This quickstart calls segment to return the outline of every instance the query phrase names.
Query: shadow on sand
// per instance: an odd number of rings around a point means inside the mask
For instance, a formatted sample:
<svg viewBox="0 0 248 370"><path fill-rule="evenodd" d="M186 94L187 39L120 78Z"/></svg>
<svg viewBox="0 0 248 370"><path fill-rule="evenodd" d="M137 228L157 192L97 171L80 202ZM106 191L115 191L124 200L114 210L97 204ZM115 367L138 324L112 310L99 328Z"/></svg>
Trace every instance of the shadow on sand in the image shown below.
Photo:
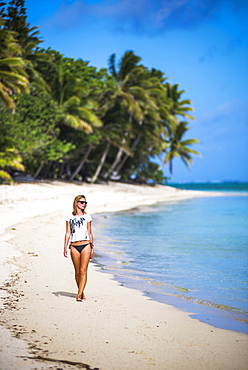
<svg viewBox="0 0 248 370"><path fill-rule="evenodd" d="M59 291L51 293L58 297L59 296L63 296L71 298L75 298L78 296L74 293L73 293L62 291Z"/></svg>

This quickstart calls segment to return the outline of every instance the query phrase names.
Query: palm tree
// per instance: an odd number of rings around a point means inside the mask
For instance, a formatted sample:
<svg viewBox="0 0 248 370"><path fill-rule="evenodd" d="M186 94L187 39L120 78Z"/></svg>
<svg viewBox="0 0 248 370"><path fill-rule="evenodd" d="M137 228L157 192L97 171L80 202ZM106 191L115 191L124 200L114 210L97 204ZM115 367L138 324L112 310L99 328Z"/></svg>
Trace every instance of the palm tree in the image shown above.
<svg viewBox="0 0 248 370"><path fill-rule="evenodd" d="M22 57L25 63L25 68L28 75L30 79L30 82L40 90L43 90L50 93L50 87L45 81L41 74L38 70L38 66L40 62L51 63L51 59L49 55L37 47L42 41L35 36L39 34L38 27L27 28L27 36L25 42L22 46Z"/></svg>
<svg viewBox="0 0 248 370"><path fill-rule="evenodd" d="M171 119L177 123L179 123L177 116L181 116L188 119L194 120L193 116L186 112L193 111L193 109L191 106L190 108L191 102L189 99L181 100L181 95L186 91L184 90L178 91L179 84L170 85L169 83L165 83L164 85L166 94L165 95L166 103L166 107L168 111L169 115L167 118Z"/></svg>
<svg viewBox="0 0 248 370"><path fill-rule="evenodd" d="M131 153L133 157L135 151L135 159L141 155L141 157L146 157L153 156L157 154L161 153L163 148L164 138L167 137L167 132L164 127L163 122L158 112L150 110L146 114L144 118L142 126L135 126L135 137L131 145ZM125 154L115 169L114 174L116 175L120 174L121 170L130 156L129 152Z"/></svg>
<svg viewBox="0 0 248 370"><path fill-rule="evenodd" d="M73 181L75 177L76 177L83 167L87 161L89 157L91 152L96 145L99 144L100 138L100 134L99 129L98 131L93 133L89 135L87 142L88 147L87 148L86 152L83 155L79 163L72 174L71 175L69 180L72 181Z"/></svg>
<svg viewBox="0 0 248 370"><path fill-rule="evenodd" d="M132 155L130 148L127 144L126 139L124 139L125 134L123 131L123 126L125 126L125 122L124 115L122 111L123 107L116 105L109 110L104 118L104 125L100 132L101 138L101 142L106 146L103 152L100 160L96 170L94 174L91 179L91 183L93 183L97 180L104 165L111 145L120 148L123 152L128 153Z"/></svg>
<svg viewBox="0 0 248 370"><path fill-rule="evenodd" d="M168 135L168 128L170 119L169 108L169 103L167 98L165 98L166 94L165 85L162 83L167 79L161 71L152 68L150 71L145 70L143 80L148 91L149 95L149 100L148 104L142 103L143 111L144 115L142 125L133 125L134 131L134 139L131 145L131 149L133 154L141 139L142 141L147 153L155 151L162 148L162 144L164 140ZM120 173L129 156L127 152L115 169L116 174ZM147 146L147 138L149 142Z"/></svg>
<svg viewBox="0 0 248 370"><path fill-rule="evenodd" d="M94 111L97 109L97 103L87 97L87 93L85 91L85 84L79 69L78 73L74 71L72 63L62 59L56 66L55 75L52 88L52 95L54 99L58 104L62 112L62 118L60 122L62 124L70 127L84 134L93 134L93 128L98 128L102 126L102 121L98 117ZM85 163L90 153L94 146L94 138L93 141L89 140L89 146L85 154L85 151L78 165L70 177L70 181L73 181Z"/></svg>
<svg viewBox="0 0 248 370"><path fill-rule="evenodd" d="M32 83L41 90L49 91L49 86L44 80L41 75L37 70L37 63L40 61L46 62L50 62L49 57L46 53L42 52L37 48L40 43L44 41L38 37L39 34L38 27L30 27L30 25L27 21L26 9L24 0L11 0L8 5L7 11L6 15L2 9L2 13L4 17L4 27L5 29L15 33L16 40L21 47L21 56L25 63L25 69Z"/></svg>
<svg viewBox="0 0 248 370"><path fill-rule="evenodd" d="M200 143L196 138L183 140L183 137L189 128L187 122L178 122L180 123L171 125L171 128L168 139L166 141L164 146L164 150L166 154L163 161L163 165L169 164L169 170L171 175L173 172L173 167L172 163L174 158L177 157L181 158L181 159L187 167L193 162L191 155L192 154L200 155L200 153L188 147L189 145Z"/></svg>
<svg viewBox="0 0 248 370"><path fill-rule="evenodd" d="M21 55L21 47L16 43L13 32L7 30L2 28L4 22L2 18L0 18L0 98L2 102L6 105L14 112L15 108L13 93L20 94L23 92L30 92L28 87L29 83L24 68L25 64L23 60L19 55Z"/></svg>
<svg viewBox="0 0 248 370"><path fill-rule="evenodd" d="M54 74L50 72L51 76L57 75L53 83L54 97L58 101L61 108L65 112L62 123L72 127L84 133L77 155L79 162L70 177L70 182L74 179L86 163L91 152L101 141L103 136L100 129L102 126L104 117L113 104L113 83L107 75L105 70L97 71L95 67L88 66L88 62L85 62L79 59L75 61L73 59L65 58L52 51L48 51L55 59L55 65L58 66ZM79 149L81 153L81 158L78 157Z"/></svg>
<svg viewBox="0 0 248 370"><path fill-rule="evenodd" d="M96 107L96 103L88 99L87 98L83 99L84 93L84 84L83 80L76 75L71 73L67 65L62 60L61 63L57 66L54 84L52 91L52 95L55 101L57 101L60 108L63 113L62 123L69 126L74 128L74 129L88 133L91 133L93 130L92 126L99 127L103 124L101 121L96 115L93 111Z"/></svg>
<svg viewBox="0 0 248 370"><path fill-rule="evenodd" d="M110 169L104 174L104 178L109 178L120 162L124 151L122 146L130 140L130 135L133 130L134 126L142 126L146 112L150 109L157 109L155 102L150 93L153 83L146 68L143 66L137 64L140 62L141 58L137 56L131 51L127 51L120 60L119 64L119 68L117 68L115 54L111 54L109 61L109 69L117 85L116 98L125 107L129 115L129 129L122 128L125 134L119 142L120 143L118 151ZM132 145L133 152L141 137L141 132L139 132L138 136L134 138ZM127 157L131 153L126 153Z"/></svg>

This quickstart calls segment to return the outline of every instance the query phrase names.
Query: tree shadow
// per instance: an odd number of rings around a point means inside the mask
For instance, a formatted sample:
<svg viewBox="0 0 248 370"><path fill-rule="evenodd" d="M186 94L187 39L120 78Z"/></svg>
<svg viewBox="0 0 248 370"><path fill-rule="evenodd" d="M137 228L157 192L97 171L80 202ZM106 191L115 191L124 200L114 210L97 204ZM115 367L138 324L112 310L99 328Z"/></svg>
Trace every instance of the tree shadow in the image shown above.
<svg viewBox="0 0 248 370"><path fill-rule="evenodd" d="M59 291L51 293L58 297L61 296L63 296L71 298L75 298L78 296L74 293L73 293L62 291Z"/></svg>

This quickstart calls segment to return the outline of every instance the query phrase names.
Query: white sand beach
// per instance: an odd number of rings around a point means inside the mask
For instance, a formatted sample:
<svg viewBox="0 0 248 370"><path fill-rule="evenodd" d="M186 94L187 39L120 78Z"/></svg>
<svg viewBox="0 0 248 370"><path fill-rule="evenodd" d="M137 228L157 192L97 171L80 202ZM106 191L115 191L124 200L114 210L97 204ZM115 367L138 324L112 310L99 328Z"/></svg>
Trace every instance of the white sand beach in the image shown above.
<svg viewBox="0 0 248 370"><path fill-rule="evenodd" d="M86 195L88 203L87 211L93 215L93 232L94 232L94 213L128 210L137 206L154 204L158 202L168 202L209 195L201 192L179 190L164 186L149 187L115 183L106 185L74 184L59 182L43 183L0 185L0 215L1 219L0 240L1 244L0 255L0 279L1 317L0 336L0 369L73 369L78 368L108 370L127 370L166 369L170 370L189 369L243 370L248 368L248 336L237 332L215 328L190 317L189 314L171 306L153 301L146 297L141 292L119 285L110 274L102 273L100 268L94 261L90 262L86 292L87 299L83 302L76 302L76 288L72 263L63 256L63 244L65 228L65 217L71 210L74 197L79 194ZM95 235L96 239L101 235Z"/></svg>

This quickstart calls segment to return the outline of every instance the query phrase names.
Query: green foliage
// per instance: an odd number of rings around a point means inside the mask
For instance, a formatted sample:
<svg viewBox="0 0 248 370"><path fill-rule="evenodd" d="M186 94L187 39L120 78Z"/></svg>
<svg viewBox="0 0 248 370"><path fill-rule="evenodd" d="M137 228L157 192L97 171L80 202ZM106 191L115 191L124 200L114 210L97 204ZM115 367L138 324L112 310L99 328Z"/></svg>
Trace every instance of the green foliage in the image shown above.
<svg viewBox="0 0 248 370"><path fill-rule="evenodd" d="M23 0L13 0L8 4L7 13L4 13L4 29L12 32L15 36L17 42L21 47L21 57L22 57L26 72L29 77L29 81L36 85L36 87L42 90L48 91L49 87L48 86L41 75L37 69L37 64L39 60L48 63L49 61L49 56L42 52L36 47L43 41L38 37L39 33L38 27L30 27L30 25L27 21L26 9Z"/></svg>
<svg viewBox="0 0 248 370"><path fill-rule="evenodd" d="M33 43L33 45L37 45L37 43L41 42L36 35L38 34L37 27L30 28L29 22L28 24L27 19L25 4L25 0L11 0L8 4L7 12L5 14L5 24L4 26L7 30L15 32L17 41L21 46L22 48L26 48L27 44ZM30 35L30 31L32 31L32 35Z"/></svg>
<svg viewBox="0 0 248 370"><path fill-rule="evenodd" d="M15 147L18 151L23 159L27 171L34 174L40 164L45 162L60 160L65 157L68 152L74 148L72 144L64 141L62 142L58 139L59 129L56 125L62 115L57 105L51 100L49 95L43 92L38 92L34 89L31 94L26 94L19 97L16 101L17 110L15 115L9 115L7 111L2 109L0 122L2 128L5 128L5 133L8 133Z"/></svg>
<svg viewBox="0 0 248 370"><path fill-rule="evenodd" d="M169 168L171 175L173 171L172 162L175 157L179 157L184 163L187 167L193 162L191 154L200 155L200 153L188 147L194 144L200 143L196 138L191 139L183 140L183 137L189 129L187 122L180 122L177 126L175 123L171 125L169 136L167 141L164 142L164 150L166 154L164 158L164 164L169 163Z"/></svg>
<svg viewBox="0 0 248 370"><path fill-rule="evenodd" d="M163 184L167 182L168 178L164 176L162 170L159 169L159 165L158 164L147 161L141 165L135 173L134 178L135 182L142 184L150 183L155 184Z"/></svg>
<svg viewBox="0 0 248 370"><path fill-rule="evenodd" d="M198 143L198 139L183 139L189 127L187 122L180 122L181 118L189 120L193 119L190 99L182 99L185 90L179 90L179 84L170 85L164 73L154 68L150 70L141 63L141 58L132 51L126 51L117 64L115 53L110 56L108 70L103 68L99 70L84 60L69 58L50 48L45 50L38 47L42 41L37 27L33 27L28 24L24 0L10 0L7 9L5 3L0 3L0 136L0 178L11 182L11 172L24 169L35 176L52 178L81 179L91 178L94 182L99 177L105 180L113 178L131 180L141 183L164 183L166 179L158 165L149 160L155 157L163 155L163 163L168 164L172 174L172 162L175 157L181 158L187 167L192 161L192 154L199 155L191 146Z"/></svg>
<svg viewBox="0 0 248 370"><path fill-rule="evenodd" d="M0 183L12 183L13 181L12 177L5 171L1 170L0 171Z"/></svg>
<svg viewBox="0 0 248 370"><path fill-rule="evenodd" d="M100 127L102 123L98 116L94 112L97 107L97 102L91 99L89 95L89 88L90 82L83 78L87 75L86 70L88 73L88 77L92 73L93 67L89 68L86 63L81 60L74 61L73 59L64 58L59 56L59 61L56 63L53 76L50 83L52 98L56 101L62 112L61 123L78 130L90 133L93 131L93 127ZM56 58L59 55L55 54Z"/></svg>
<svg viewBox="0 0 248 370"><path fill-rule="evenodd" d="M4 23L2 18L0 18L0 101L13 111L15 110L15 106L14 101L12 97L13 93L20 94L25 91L28 92L29 90L28 86L29 82L26 75L22 58L18 57L21 55L21 48L16 42L14 37L14 33L3 28L2 27Z"/></svg>
<svg viewBox="0 0 248 370"><path fill-rule="evenodd" d="M15 141L11 137L8 130L8 127L1 122L0 127L0 183L5 182L12 182L12 178L9 172L12 170L19 170L23 171L24 167L22 163L22 159L19 154L18 151L15 147ZM0 115L1 119L4 116Z"/></svg>

